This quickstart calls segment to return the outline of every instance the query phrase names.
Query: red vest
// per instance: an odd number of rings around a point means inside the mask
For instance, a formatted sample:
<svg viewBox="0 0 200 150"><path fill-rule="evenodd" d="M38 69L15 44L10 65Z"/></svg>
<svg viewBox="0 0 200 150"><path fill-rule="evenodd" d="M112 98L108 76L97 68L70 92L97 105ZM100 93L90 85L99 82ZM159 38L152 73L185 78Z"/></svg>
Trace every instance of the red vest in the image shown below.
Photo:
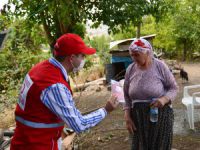
<svg viewBox="0 0 200 150"><path fill-rule="evenodd" d="M48 109L42 102L40 98L42 91L52 85L58 83L62 83L71 91L70 87L63 75L60 69L52 64L47 60L38 64L31 69L27 75L25 79L22 87L20 92L22 96L20 97L16 108L15 115L28 121L36 123L54 124L63 122L59 118ZM11 150L53 150L57 150L57 139L61 136L61 132L63 128L63 126L51 128L34 128L26 125L16 120L16 127L14 136L11 143Z"/></svg>

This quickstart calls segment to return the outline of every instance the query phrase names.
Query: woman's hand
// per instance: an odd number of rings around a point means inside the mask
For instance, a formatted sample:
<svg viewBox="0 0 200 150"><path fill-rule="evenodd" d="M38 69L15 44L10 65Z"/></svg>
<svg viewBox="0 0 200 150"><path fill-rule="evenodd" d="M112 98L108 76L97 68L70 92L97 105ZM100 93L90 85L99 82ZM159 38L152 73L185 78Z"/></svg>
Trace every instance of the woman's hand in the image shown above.
<svg viewBox="0 0 200 150"><path fill-rule="evenodd" d="M126 127L130 134L131 134L135 133L133 132L136 131L136 128L134 123L130 116L130 114L129 110L125 110L125 117L124 115L126 123Z"/></svg>
<svg viewBox="0 0 200 150"><path fill-rule="evenodd" d="M163 96L164 97L161 97L151 103L150 106L153 107L162 108L164 105L169 103L170 101L167 97Z"/></svg>

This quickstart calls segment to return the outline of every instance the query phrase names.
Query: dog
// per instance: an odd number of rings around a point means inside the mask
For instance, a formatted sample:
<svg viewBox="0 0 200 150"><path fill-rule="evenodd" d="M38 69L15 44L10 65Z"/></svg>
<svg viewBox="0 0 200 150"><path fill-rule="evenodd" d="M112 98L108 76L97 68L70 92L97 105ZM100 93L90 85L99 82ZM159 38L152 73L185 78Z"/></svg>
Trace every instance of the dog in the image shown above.
<svg viewBox="0 0 200 150"><path fill-rule="evenodd" d="M182 79L183 80L187 81L188 83L189 77L188 79L188 74L182 67L180 70L180 76Z"/></svg>

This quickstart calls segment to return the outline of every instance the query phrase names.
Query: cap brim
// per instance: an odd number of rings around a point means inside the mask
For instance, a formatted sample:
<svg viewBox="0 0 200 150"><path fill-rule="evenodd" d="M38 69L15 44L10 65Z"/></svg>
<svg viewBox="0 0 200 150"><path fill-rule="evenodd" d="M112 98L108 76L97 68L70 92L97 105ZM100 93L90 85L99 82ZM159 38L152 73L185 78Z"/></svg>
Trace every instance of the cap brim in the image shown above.
<svg viewBox="0 0 200 150"><path fill-rule="evenodd" d="M86 55L91 55L96 53L96 49L87 47L86 48L82 50L82 53Z"/></svg>

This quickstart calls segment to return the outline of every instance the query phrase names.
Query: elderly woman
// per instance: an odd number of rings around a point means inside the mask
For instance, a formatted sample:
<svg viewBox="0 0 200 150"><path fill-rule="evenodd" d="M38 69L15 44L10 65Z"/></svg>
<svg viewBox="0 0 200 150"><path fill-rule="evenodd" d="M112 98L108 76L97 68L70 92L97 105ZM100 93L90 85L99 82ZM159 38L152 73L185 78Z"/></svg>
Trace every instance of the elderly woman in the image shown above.
<svg viewBox="0 0 200 150"><path fill-rule="evenodd" d="M130 55L134 61L128 68L126 72L124 85L125 107L125 114L126 126L130 134L133 135L132 142L132 150L171 150L172 143L173 129L173 124L174 118L173 111L170 103L174 100L177 93L177 85L175 80L172 74L167 66L161 61L153 57L152 47L150 43L144 39L137 39L132 42L129 48ZM150 122L150 108L158 108L158 122Z"/></svg>

